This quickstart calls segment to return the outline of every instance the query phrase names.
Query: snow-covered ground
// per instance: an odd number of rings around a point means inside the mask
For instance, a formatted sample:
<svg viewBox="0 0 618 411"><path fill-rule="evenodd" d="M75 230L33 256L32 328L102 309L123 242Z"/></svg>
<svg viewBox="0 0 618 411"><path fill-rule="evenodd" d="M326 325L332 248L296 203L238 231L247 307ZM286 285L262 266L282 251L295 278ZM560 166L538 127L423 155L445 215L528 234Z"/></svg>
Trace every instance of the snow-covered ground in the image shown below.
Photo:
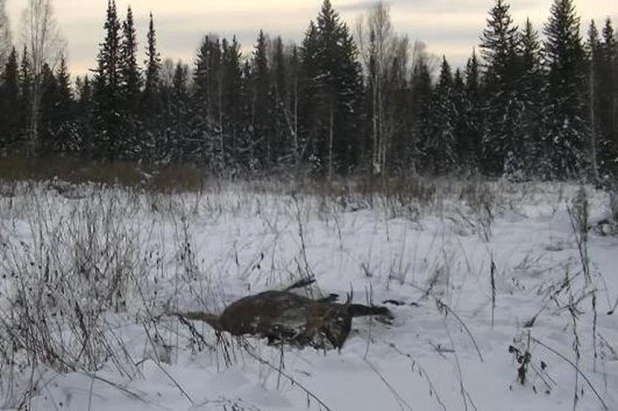
<svg viewBox="0 0 618 411"><path fill-rule="evenodd" d="M613 313L618 299L618 239L591 229L587 237L577 230L577 216L583 213L576 185L427 181L408 193L360 194L355 188L312 192L268 184L214 184L203 192L168 195L92 187L62 188L39 184L21 185L0 198L0 394L4 408L39 410L545 410L618 410L618 313ZM318 284L311 292L350 294L358 302L394 300L404 304L390 306L396 317L392 326L361 317L354 320L354 329L341 352L272 347L252 338L219 340L207 325L197 322L186 325L168 313L199 310L217 313L237 298L263 290L281 288L306 275L315 275ZM607 216L609 201L603 193L586 189L590 225ZM522 363L526 378L522 385L517 376Z"/></svg>

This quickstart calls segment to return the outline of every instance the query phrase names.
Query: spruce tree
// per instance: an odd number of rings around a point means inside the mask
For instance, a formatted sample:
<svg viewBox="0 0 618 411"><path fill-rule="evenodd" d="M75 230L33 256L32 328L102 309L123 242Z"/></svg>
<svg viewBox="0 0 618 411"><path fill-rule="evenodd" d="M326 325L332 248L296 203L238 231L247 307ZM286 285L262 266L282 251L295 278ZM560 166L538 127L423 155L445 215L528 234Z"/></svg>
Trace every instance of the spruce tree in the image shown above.
<svg viewBox="0 0 618 411"><path fill-rule="evenodd" d="M309 123L305 125L309 131L308 137L312 142L311 147L314 164L320 173L331 176L336 172L347 172L357 164L358 154L354 149L358 132L357 127L359 123L357 115L359 111L360 103L357 99L361 87L360 67L357 61L357 50L348 28L333 8L329 0L324 0L315 24L311 24L303 46L303 64L306 70L308 89L314 98L312 114L315 118L315 124L308 118L304 119Z"/></svg>
<svg viewBox="0 0 618 411"><path fill-rule="evenodd" d="M120 91L121 97L120 120L123 125L124 131L119 142L119 155L124 159L138 160L143 159L150 145L141 134L140 113L140 103L142 78L137 60L137 38L132 9L129 5L125 21L122 24L122 33L120 47Z"/></svg>
<svg viewBox="0 0 618 411"><path fill-rule="evenodd" d="M604 140L601 134L600 115L602 110L601 103L603 92L601 88L602 82L603 61L599 33L594 20L592 20L588 30L588 37L586 45L588 56L588 96L590 135L590 160L592 171L592 176L598 184L600 181L599 141Z"/></svg>
<svg viewBox="0 0 618 411"><path fill-rule="evenodd" d="M19 133L19 120L22 115L20 112L19 97L19 69L18 56L14 46L3 69L2 77L3 81L0 85L0 153L5 153L12 150Z"/></svg>
<svg viewBox="0 0 618 411"><path fill-rule="evenodd" d="M520 110L520 121L516 129L518 135L516 140L520 142L522 149L521 155L522 171L531 176L539 176L547 174L546 166L547 160L544 151L545 141L542 127L546 96L546 80L543 65L542 45L538 33L527 18L521 37L520 53L521 63L521 76L519 80L518 89L521 103Z"/></svg>
<svg viewBox="0 0 618 411"><path fill-rule="evenodd" d="M150 13L149 20L149 28L147 36L147 48L146 50L147 60L145 61L146 67L145 85L141 103L141 116L145 129L144 144L148 149L144 155L150 160L155 162L165 157L165 149L167 137L163 134L168 131L161 129L160 119L163 108L161 82L160 76L161 70L161 60L156 43L156 35L152 13Z"/></svg>
<svg viewBox="0 0 618 411"><path fill-rule="evenodd" d="M580 23L572 0L554 0L551 7L549 21L545 27L545 57L548 73L548 108L547 123L544 127L547 135L546 148L551 160L553 177L564 178L580 176L587 166L587 143L589 134L586 104L587 97L585 79L586 70L585 57L580 32Z"/></svg>
<svg viewBox="0 0 618 411"><path fill-rule="evenodd" d="M318 137L321 133L321 128L318 119L318 115L320 103L318 99L320 88L320 70L317 58L318 52L318 30L315 22L311 21L301 44L298 55L300 63L298 74L298 123L295 150L297 157L297 163L306 162L316 171L323 171L322 160L319 148Z"/></svg>
<svg viewBox="0 0 618 411"><path fill-rule="evenodd" d="M191 153L191 161L207 164L209 171L215 173L220 171L223 164L223 140L222 136L223 128L222 91L222 62L221 43L218 37L214 35L206 35L202 41L197 54L193 76L193 82L192 105L194 113L190 126L190 135L185 152Z"/></svg>
<svg viewBox="0 0 618 411"><path fill-rule="evenodd" d="M109 0L106 15L106 20L104 24L105 38L101 44L97 58L97 65L93 81L93 111L94 131L95 135L92 154L100 158L111 161L119 159L123 155L121 146L125 131L123 126L119 120L122 116L122 107L127 98L123 98L122 87L121 42L121 26L117 13L116 5L114 0Z"/></svg>
<svg viewBox="0 0 618 411"><path fill-rule="evenodd" d="M245 155L250 148L248 144L249 139L247 131L248 127L247 120L247 96L243 74L242 56L239 44L235 36L230 43L226 38L222 40L221 46L222 54L222 65L220 74L221 84L222 136L222 156L220 166L222 171L232 172L247 165Z"/></svg>
<svg viewBox="0 0 618 411"><path fill-rule="evenodd" d="M434 91L431 105L430 124L430 134L425 151L426 153L426 163L429 171L433 173L442 175L451 171L456 162L455 150L456 150L456 128L457 123L454 90L454 83L450 65L444 56L443 58L439 78Z"/></svg>
<svg viewBox="0 0 618 411"><path fill-rule="evenodd" d="M56 74L57 92L57 98L55 111L57 126L56 137L58 149L60 153L66 154L74 156L79 154L81 147L81 142L78 134L75 113L75 103L72 89L70 76L66 62L66 58L62 57Z"/></svg>
<svg viewBox="0 0 618 411"><path fill-rule="evenodd" d="M413 68L410 89L410 104L409 113L411 124L411 137L410 146L408 149L408 156L411 163L411 167L413 171L427 171L428 155L427 149L431 137L430 122L430 115L432 110L431 103L433 96L433 90L431 74L426 56L420 55Z"/></svg>
<svg viewBox="0 0 618 411"><path fill-rule="evenodd" d="M282 38L279 36L274 39L272 44L271 87L270 93L273 103L273 111L271 120L271 124L273 135L272 141L273 151L273 166L279 169L288 168L293 164L294 118L294 108L293 101L290 90L294 90L295 84L289 77L294 75L294 68L289 64L291 60L285 51Z"/></svg>
<svg viewBox="0 0 618 411"><path fill-rule="evenodd" d="M521 75L520 61L517 54L520 41L517 26L514 25L509 6L504 0L496 0L494 7L490 10L486 28L483 32L480 46L485 65L484 77L486 96L484 112L486 119L483 140L483 159L484 171L489 174L496 175L515 172L521 167L522 157L521 143L518 139L516 129L519 119L520 104L517 84Z"/></svg>
<svg viewBox="0 0 618 411"><path fill-rule="evenodd" d="M253 164L252 168L267 168L272 166L275 158L273 143L273 128L272 117L274 110L273 100L271 92L271 77L268 59L268 40L264 32L260 30L254 50L251 65L250 81L251 85L251 107L250 132L251 136L250 143L250 160Z"/></svg>
<svg viewBox="0 0 618 411"><path fill-rule="evenodd" d="M58 155L60 145L57 140L57 132L59 129L57 114L57 103L59 100L59 90L56 78L52 70L48 64L42 65L40 85L41 89L41 96L40 107L41 111L40 118L39 146L42 156Z"/></svg>
<svg viewBox="0 0 618 411"><path fill-rule="evenodd" d="M599 136L600 150L605 171L610 171L614 172L618 171L618 119L618 37L609 18L606 21L602 31L602 37L599 47L599 61L595 62L598 67L597 77L599 90L596 94L597 108L599 127Z"/></svg>
<svg viewBox="0 0 618 411"><path fill-rule="evenodd" d="M32 95L33 75L29 54L27 46L24 46L20 65L19 77L20 89L19 98L19 129L18 136L15 148L25 153L29 149L26 145L28 140L28 131L30 126L31 120Z"/></svg>
<svg viewBox="0 0 618 411"><path fill-rule="evenodd" d="M461 114L463 121L459 135L459 154L462 165L472 172L477 171L480 165L481 155L481 144L483 124L483 93L481 87L480 69L478 60L475 50L467 62L465 72L465 100L464 110Z"/></svg>
<svg viewBox="0 0 618 411"><path fill-rule="evenodd" d="M120 60L121 92L126 104L124 108L129 115L136 115L138 112L138 107L141 85L141 75L137 60L137 39L132 10L130 5L127 10L126 20L122 24L122 34L120 48Z"/></svg>
<svg viewBox="0 0 618 411"><path fill-rule="evenodd" d="M191 161L195 162L195 158L192 158L188 155L193 147L187 141L191 119L194 114L192 110L193 105L191 104L188 84L189 80L189 68L180 61L176 64L172 80L172 89L169 95L171 100L168 104L164 104L168 109L168 127L170 131L163 143L164 155L161 160L165 163L175 163Z"/></svg>
<svg viewBox="0 0 618 411"><path fill-rule="evenodd" d="M76 80L77 100L75 105L76 109L75 117L77 132L77 147L74 149L79 152L84 159L91 159L95 158L94 152L94 119L93 96L93 91L91 81L87 75L82 79L78 77Z"/></svg>
<svg viewBox="0 0 618 411"><path fill-rule="evenodd" d="M155 116L161 110L160 91L160 82L161 60L160 54L157 50L156 39L156 32L154 26L153 16L150 12L149 29L147 36L147 48L146 53L147 57L146 64L146 75L144 91L144 99L143 110L146 116Z"/></svg>

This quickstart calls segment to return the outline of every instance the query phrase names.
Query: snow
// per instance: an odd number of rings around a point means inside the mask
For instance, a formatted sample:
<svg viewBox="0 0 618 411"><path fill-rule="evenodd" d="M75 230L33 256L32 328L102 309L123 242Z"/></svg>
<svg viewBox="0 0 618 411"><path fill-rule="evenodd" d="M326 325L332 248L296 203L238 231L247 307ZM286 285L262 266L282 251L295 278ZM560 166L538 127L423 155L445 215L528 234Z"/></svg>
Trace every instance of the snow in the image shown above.
<svg viewBox="0 0 618 411"><path fill-rule="evenodd" d="M55 321L50 338L78 365L60 374L40 358L33 364L23 348L14 352L18 367L0 366L2 407L36 410L411 410L572 410L577 392L577 410L618 410L618 314L609 315L618 297L618 238L589 232L588 245L592 283L586 283L569 210L579 188L573 184L430 182L436 192L428 198L369 196L347 191L332 196L280 188L270 184L222 183L200 193L152 194L116 188L81 187L69 197L42 184L20 185L12 197L0 197L0 273L2 277L0 315L4 335L11 329L16 296L23 285L40 284L45 266L69 283L71 291L44 281L53 297L38 303L46 321ZM352 293L355 302L397 300L406 304L390 307L396 318L391 326L366 318L355 318L352 333L341 352L272 347L252 338L219 340L207 325L193 321L194 333L169 312L184 311L220 312L227 304L250 293L280 288L309 273L318 279L312 294ZM67 312L79 304L97 340L108 346L93 348L95 367L84 368L76 316ZM591 221L599 221L608 214L609 198L587 186ZM114 285L104 275L122 272L124 294L108 307L96 300ZM517 382L518 364L508 347L532 354L525 384ZM492 324L492 261L495 286L495 305ZM74 322L50 316L58 310ZM593 293L596 297L596 336L594 329ZM24 390L30 388L32 395L22 402ZM85 274L99 271L97 281ZM580 375L566 359L579 367Z"/></svg>

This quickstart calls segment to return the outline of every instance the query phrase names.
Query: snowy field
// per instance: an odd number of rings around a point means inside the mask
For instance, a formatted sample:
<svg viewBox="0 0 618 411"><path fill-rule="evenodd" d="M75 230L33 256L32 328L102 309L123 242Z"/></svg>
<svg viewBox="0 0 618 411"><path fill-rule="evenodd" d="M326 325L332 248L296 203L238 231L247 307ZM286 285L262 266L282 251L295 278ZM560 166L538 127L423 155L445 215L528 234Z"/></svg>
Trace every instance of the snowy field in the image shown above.
<svg viewBox="0 0 618 411"><path fill-rule="evenodd" d="M618 246L618 238L603 235L604 226L596 224L609 214L609 199L601 192L570 185L422 181L392 193L347 187L300 189L268 183L212 184L200 193L146 194L131 190L40 184L3 186L0 195L0 406L10 409L47 410L498 410L618 410ZM359 303L393 301L394 322L391 326L366 318L355 318L350 337L341 352L272 347L254 338L218 338L203 322L183 323L169 313L180 311L218 312L237 298L263 290L280 289L309 274L318 279L311 295L352 294Z"/></svg>

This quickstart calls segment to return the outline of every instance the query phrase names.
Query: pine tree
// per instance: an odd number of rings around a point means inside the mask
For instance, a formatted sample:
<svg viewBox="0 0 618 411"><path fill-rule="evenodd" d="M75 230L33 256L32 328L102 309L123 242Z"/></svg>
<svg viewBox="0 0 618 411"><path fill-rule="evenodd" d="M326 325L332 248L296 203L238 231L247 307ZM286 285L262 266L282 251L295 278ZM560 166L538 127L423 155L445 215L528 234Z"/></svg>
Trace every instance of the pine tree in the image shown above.
<svg viewBox="0 0 618 411"><path fill-rule="evenodd" d="M550 17L544 31L546 38L545 46L548 75L548 124L544 125L547 135L546 149L549 153L553 169L553 176L560 178L579 176L585 169L588 161L587 156L588 127L586 103L585 68L585 59L580 32L580 24L572 0L554 0L550 12Z"/></svg>

